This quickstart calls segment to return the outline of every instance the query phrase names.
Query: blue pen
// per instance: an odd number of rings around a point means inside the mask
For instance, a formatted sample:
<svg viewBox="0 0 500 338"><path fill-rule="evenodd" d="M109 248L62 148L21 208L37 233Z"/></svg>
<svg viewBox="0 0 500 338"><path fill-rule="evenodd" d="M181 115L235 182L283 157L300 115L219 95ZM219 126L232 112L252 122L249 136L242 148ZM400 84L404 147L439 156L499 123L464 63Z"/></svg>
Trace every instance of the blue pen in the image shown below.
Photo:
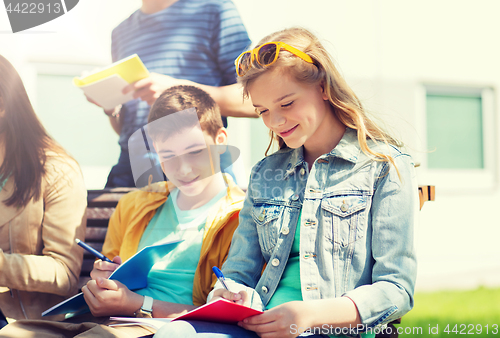
<svg viewBox="0 0 500 338"><path fill-rule="evenodd" d="M225 278L223 274L219 268L215 266L212 269L218 279L224 287L226 290L230 291L226 283L225 282Z"/></svg>
<svg viewBox="0 0 500 338"><path fill-rule="evenodd" d="M83 248L98 258L104 261L106 261L112 263L114 263L105 256L79 239L75 239L75 242Z"/></svg>

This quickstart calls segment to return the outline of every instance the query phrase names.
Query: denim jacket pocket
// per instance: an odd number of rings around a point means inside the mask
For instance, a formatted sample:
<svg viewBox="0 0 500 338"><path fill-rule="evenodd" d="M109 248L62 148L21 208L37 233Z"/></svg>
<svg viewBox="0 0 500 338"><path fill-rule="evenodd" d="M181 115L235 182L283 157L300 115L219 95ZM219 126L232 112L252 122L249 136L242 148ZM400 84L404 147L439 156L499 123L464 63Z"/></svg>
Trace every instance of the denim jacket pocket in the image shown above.
<svg viewBox="0 0 500 338"><path fill-rule="evenodd" d="M283 212L284 206L279 205L267 204L255 204L252 210L252 217L256 224L259 239L259 243L263 251L270 253L274 248L276 244L279 232L279 224L278 220Z"/></svg>
<svg viewBox="0 0 500 338"><path fill-rule="evenodd" d="M363 195L335 195L323 199L321 205L324 215L325 236L328 240L332 240L343 248L363 237L366 225L366 218L367 196Z"/></svg>

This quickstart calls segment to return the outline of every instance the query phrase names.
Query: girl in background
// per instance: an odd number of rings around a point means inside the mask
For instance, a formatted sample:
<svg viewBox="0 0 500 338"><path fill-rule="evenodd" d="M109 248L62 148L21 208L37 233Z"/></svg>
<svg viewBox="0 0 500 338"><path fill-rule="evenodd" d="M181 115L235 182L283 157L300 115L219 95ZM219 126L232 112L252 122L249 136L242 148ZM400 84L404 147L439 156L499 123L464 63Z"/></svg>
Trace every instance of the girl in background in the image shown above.
<svg viewBox="0 0 500 338"><path fill-rule="evenodd" d="M84 252L74 242L75 238L84 238L86 223L86 191L79 165L47 133L35 114L20 77L9 61L0 55L0 301L1 319L40 319L42 312L76 292ZM53 317L44 319L59 319Z"/></svg>

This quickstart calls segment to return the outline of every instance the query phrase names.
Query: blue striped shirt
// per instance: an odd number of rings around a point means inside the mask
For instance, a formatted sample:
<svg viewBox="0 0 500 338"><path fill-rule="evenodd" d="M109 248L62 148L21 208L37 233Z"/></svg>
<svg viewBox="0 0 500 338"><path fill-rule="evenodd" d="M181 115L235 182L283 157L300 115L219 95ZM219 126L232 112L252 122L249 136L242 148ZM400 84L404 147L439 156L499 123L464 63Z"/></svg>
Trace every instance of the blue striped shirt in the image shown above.
<svg viewBox="0 0 500 338"><path fill-rule="evenodd" d="M213 86L221 86L236 83L236 76L233 63L237 56L250 45L250 40L235 5L229 0L179 0L167 8L159 12L151 14L144 14L139 9L112 31L112 54L113 62L137 53L150 72L154 72ZM150 108L146 102L137 99L124 104L121 115L123 123L119 142L123 152L128 150L127 142L131 134L147 123L147 118Z"/></svg>

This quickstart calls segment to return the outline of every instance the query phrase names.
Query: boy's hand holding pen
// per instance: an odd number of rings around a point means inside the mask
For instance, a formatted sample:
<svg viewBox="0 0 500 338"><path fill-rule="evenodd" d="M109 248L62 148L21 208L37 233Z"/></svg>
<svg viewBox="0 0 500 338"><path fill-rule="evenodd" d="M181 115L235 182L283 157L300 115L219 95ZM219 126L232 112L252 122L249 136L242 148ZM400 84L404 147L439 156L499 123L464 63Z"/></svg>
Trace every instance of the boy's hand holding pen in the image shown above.
<svg viewBox="0 0 500 338"><path fill-rule="evenodd" d="M114 257L112 262L105 256L82 241L78 239L75 239L75 242L83 248L101 260L94 261L94 267L90 274L91 278L95 280L95 279L99 277L107 279L112 273L122 262L119 256Z"/></svg>
<svg viewBox="0 0 500 338"><path fill-rule="evenodd" d="M246 291L241 291L238 293L234 293L230 291L226 283L225 278L221 271L215 265L212 269L221 284L223 285L224 289L218 289L214 291L213 297L211 301L213 301L219 298L223 298L231 301L235 303L247 306L250 306L250 304L247 304L247 299L248 299Z"/></svg>
<svg viewBox="0 0 500 338"><path fill-rule="evenodd" d="M108 279L111 274L119 267L122 262L120 257L118 256L117 256L113 258L113 262L110 263L106 261L99 260L95 260L93 269L90 273L91 278L95 280L99 277L106 279Z"/></svg>

